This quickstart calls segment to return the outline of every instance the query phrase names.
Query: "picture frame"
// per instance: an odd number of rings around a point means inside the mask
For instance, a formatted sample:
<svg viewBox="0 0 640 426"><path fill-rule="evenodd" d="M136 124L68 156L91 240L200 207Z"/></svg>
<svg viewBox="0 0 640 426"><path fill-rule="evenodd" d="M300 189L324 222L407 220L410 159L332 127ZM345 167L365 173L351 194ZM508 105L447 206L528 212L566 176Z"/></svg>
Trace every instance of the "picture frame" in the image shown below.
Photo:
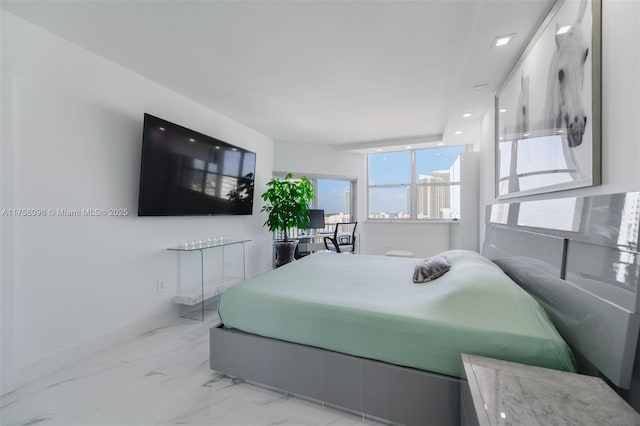
<svg viewBox="0 0 640 426"><path fill-rule="evenodd" d="M557 0L550 10L498 90L495 97L495 190L497 199L502 199L598 185L601 181L601 0Z"/></svg>

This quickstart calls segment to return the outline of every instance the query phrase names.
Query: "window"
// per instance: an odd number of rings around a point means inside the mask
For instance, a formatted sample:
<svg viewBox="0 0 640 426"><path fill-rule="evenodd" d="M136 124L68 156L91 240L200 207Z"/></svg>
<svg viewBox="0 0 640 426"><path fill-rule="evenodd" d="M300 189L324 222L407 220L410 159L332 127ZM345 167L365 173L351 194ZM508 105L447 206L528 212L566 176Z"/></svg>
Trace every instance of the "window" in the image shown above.
<svg viewBox="0 0 640 426"><path fill-rule="evenodd" d="M355 207L356 203L356 181L352 179L328 178L322 178L308 174L304 174L311 182L314 188L315 197L310 208L324 210L325 222L325 231L332 231L334 223L355 221L356 215ZM276 172L276 176L282 177L284 174Z"/></svg>
<svg viewBox="0 0 640 426"><path fill-rule="evenodd" d="M368 219L392 219L396 220L421 219L460 219L460 154L466 151L466 146L447 147L368 154Z"/></svg>
<svg viewBox="0 0 640 426"><path fill-rule="evenodd" d="M311 179L316 195L312 208L324 210L325 220L326 225L342 222L348 222L353 220L352 204L353 205L352 197L354 182L350 180Z"/></svg>

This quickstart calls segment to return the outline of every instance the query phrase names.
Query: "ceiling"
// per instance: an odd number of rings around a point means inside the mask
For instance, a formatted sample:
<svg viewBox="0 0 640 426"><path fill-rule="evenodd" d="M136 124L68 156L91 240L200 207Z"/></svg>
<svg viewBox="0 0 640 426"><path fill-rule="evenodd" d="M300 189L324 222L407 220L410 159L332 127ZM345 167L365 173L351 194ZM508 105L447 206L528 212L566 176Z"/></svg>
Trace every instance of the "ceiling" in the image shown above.
<svg viewBox="0 0 640 426"><path fill-rule="evenodd" d="M10 1L2 0L2 8L277 140L361 147L372 141L376 147L388 140L444 139L448 143L470 143L483 112L491 107L494 93L554 0L358 1ZM512 33L517 34L507 47L491 48L493 37ZM488 83L487 90L476 92L472 86ZM473 114L469 119L461 118L466 111Z"/></svg>

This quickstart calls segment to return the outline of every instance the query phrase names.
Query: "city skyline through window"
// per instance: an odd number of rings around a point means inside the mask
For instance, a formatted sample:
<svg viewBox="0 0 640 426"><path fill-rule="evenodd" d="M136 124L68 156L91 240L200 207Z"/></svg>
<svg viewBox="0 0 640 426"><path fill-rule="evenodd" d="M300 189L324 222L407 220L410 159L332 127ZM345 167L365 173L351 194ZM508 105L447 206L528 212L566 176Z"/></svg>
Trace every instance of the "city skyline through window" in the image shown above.
<svg viewBox="0 0 640 426"><path fill-rule="evenodd" d="M460 219L460 154L466 151L466 146L458 146L368 154L368 218L373 219Z"/></svg>
<svg viewBox="0 0 640 426"><path fill-rule="evenodd" d="M325 211L325 218L338 215L351 215L351 181L347 180L335 180L317 179L317 189L316 208L321 209Z"/></svg>

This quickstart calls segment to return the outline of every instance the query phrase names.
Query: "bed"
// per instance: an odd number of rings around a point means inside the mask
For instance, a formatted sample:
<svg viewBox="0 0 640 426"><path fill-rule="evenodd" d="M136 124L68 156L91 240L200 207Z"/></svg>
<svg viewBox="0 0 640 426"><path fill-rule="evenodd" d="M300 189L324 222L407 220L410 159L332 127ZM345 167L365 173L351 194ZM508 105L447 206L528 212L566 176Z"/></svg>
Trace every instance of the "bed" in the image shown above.
<svg viewBox="0 0 640 426"><path fill-rule="evenodd" d="M417 259L327 254L317 254L248 281L226 292L218 308L224 325L211 330L211 369L386 420L404 424L459 424L459 397L462 378L460 353L470 353L568 371L575 369L569 345L578 359L578 370L600 375L628 396L635 393L631 378L640 323L638 313L638 215L640 199L636 193L573 199L572 226L524 226L517 212L532 210L525 202L490 206L487 212L487 230L483 255L456 250L443 253L452 265L450 272L430 283L412 284L411 273ZM609 262L618 266L606 269Z"/></svg>
<svg viewBox="0 0 640 426"><path fill-rule="evenodd" d="M445 275L429 283L413 284L412 277L417 259L365 255L353 256L317 253L231 288L224 295L219 306L220 317L226 327L263 336L456 377L464 377L459 353L466 352L567 371L574 371L571 353L540 305L494 264L477 253L463 250L443 252L452 267Z"/></svg>

